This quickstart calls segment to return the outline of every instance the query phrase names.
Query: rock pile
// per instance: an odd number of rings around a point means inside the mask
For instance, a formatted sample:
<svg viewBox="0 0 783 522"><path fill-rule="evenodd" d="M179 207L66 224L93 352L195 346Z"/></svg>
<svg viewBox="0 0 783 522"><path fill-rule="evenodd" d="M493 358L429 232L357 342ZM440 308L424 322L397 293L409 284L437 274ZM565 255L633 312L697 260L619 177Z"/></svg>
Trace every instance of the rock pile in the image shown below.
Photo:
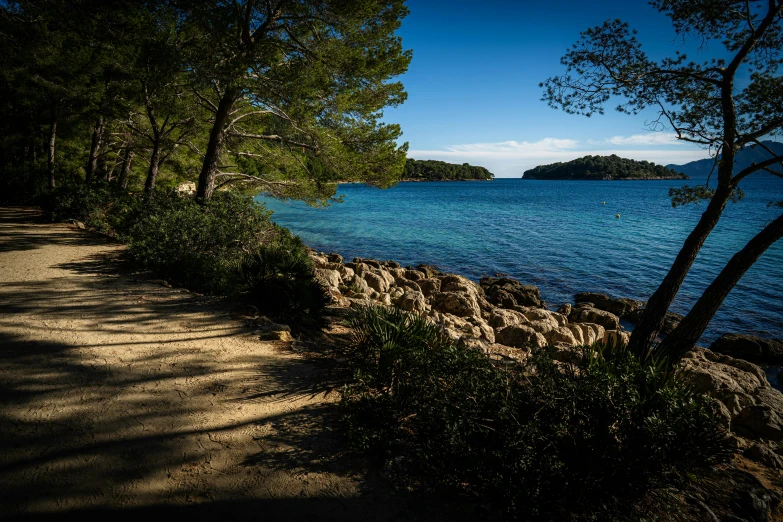
<svg viewBox="0 0 783 522"><path fill-rule="evenodd" d="M357 258L347 263L337 254L313 254L317 277L328 289L335 303L345 307L373 303L391 306L425 315L441 326L449 337L494 353L513 354L515 358L525 358L528 349L550 345L564 348L599 342L627 342L629 334L620 327L618 316L584 301L564 313L546 310L538 288L507 278L482 278L478 284L462 276L442 273L432 267L424 266L403 268L396 262Z"/></svg>

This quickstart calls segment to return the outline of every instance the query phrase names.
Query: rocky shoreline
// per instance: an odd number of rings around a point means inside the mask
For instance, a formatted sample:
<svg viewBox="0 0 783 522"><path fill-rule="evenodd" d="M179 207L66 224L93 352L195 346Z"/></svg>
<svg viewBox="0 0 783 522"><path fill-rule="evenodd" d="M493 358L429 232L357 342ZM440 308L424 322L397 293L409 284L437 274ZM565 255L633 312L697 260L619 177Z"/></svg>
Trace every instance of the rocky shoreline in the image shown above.
<svg viewBox="0 0 783 522"><path fill-rule="evenodd" d="M565 303L556 312L546 309L537 288L506 277L484 277L477 283L457 274L443 273L431 266L403 267L397 262L358 258L346 263L340 255L311 252L317 276L331 295L334 314L358 306L374 304L397 307L403 310L424 315L441 327L446 335L468 347L480 350L497 360L508 363L524 363L534 349L550 345L556 349L555 358L563 363L573 359L575 346L599 343L627 343L631 333L620 325L620 319L636 322L646 303L629 299L617 299L598 293L582 293L575 295L575 304ZM776 470L783 470L783 394L771 386L761 368L747 360L696 347L680 361L681 369L696 391L714 398L716 414L720 415L736 449L750 459ZM783 357L783 343L759 340L746 336L742 339L728 339L724 336L712 346L735 355L746 353ZM676 314L668 314L663 333L670 332L682 317Z"/></svg>

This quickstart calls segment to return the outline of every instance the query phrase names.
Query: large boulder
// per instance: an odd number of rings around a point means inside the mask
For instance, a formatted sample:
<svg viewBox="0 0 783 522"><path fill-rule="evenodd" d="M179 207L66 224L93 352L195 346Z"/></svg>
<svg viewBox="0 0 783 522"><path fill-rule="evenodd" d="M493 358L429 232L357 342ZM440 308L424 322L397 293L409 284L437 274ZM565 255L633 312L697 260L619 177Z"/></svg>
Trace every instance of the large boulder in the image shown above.
<svg viewBox="0 0 783 522"><path fill-rule="evenodd" d="M486 295L487 300L494 305L506 308L511 308L515 305L524 306L533 306L538 307L542 306L539 289L531 285L525 285L515 280L507 278L484 277L480 279L480 285Z"/></svg>
<svg viewBox="0 0 783 522"><path fill-rule="evenodd" d="M340 285L342 281L340 273L338 271L329 269L315 268L315 278L324 284L328 288L337 289Z"/></svg>
<svg viewBox="0 0 783 522"><path fill-rule="evenodd" d="M711 351L750 361L755 363L778 364L783 364L783 341L779 340L772 340L750 335L730 333L723 335L710 346Z"/></svg>
<svg viewBox="0 0 783 522"><path fill-rule="evenodd" d="M413 281L417 281L421 279L425 279L426 275L421 271L410 269L404 270L404 277L409 280Z"/></svg>
<svg viewBox="0 0 783 522"><path fill-rule="evenodd" d="M426 301L423 295L419 290L408 287L403 287L403 294L395 300L395 304L401 309L407 311L422 313L426 311Z"/></svg>
<svg viewBox="0 0 783 522"><path fill-rule="evenodd" d="M590 323L573 323L566 326L572 333L578 345L582 345L591 346L597 342L602 341L605 335L605 328L601 325Z"/></svg>
<svg viewBox="0 0 783 522"><path fill-rule="evenodd" d="M620 330L619 318L615 315L607 311L587 306L581 305L572 309L568 317L569 321L573 323L590 323L599 324L609 330Z"/></svg>
<svg viewBox="0 0 783 522"><path fill-rule="evenodd" d="M572 331L567 326L560 326L551 330L545 334L546 339L550 345L558 345L575 346L579 344L576 339Z"/></svg>
<svg viewBox="0 0 783 522"><path fill-rule="evenodd" d="M508 310L500 308L495 308L488 313L488 321L489 325L496 329L519 324L526 324L530 322L525 315L521 312L513 310Z"/></svg>
<svg viewBox="0 0 783 522"><path fill-rule="evenodd" d="M776 442L783 440L783 412L779 412L774 410L768 406L759 404L755 404L746 407L732 420L732 429L737 433L751 438L769 440Z"/></svg>
<svg viewBox="0 0 783 522"><path fill-rule="evenodd" d="M496 331L495 336L496 343L507 346L519 348L534 347L543 347L547 345L547 340L541 333L537 332L529 326L525 325L515 325L505 327Z"/></svg>
<svg viewBox="0 0 783 522"><path fill-rule="evenodd" d="M731 427L737 434L753 439L770 440L777 442L783 440L783 394L770 386L763 371L757 366L747 361L716 353L699 347L685 354L680 362L683 374L690 383L696 392L703 393L720 401L727 407L732 418Z"/></svg>
<svg viewBox="0 0 783 522"><path fill-rule="evenodd" d="M353 260L353 262L358 264L361 263L365 264L373 268L380 269L381 265L377 260L360 258L356 256Z"/></svg>
<svg viewBox="0 0 783 522"><path fill-rule="evenodd" d="M425 278L416 280L415 282L426 297L430 297L434 293L440 292L441 288L441 281L436 278Z"/></svg>
<svg viewBox="0 0 783 522"><path fill-rule="evenodd" d="M583 292L575 294L575 300L576 304L587 303L591 303L594 307L611 313L617 316L622 317L639 309L644 307L644 302L626 298L613 298L604 293Z"/></svg>
<svg viewBox="0 0 783 522"><path fill-rule="evenodd" d="M361 274L361 278L365 280L368 286L372 289L380 293L384 293L388 291L390 287L389 283L385 278L380 275L369 271L367 271Z"/></svg>
<svg viewBox="0 0 783 522"><path fill-rule="evenodd" d="M326 256L330 263L343 264L344 260L342 256L340 254L336 253L330 253L326 255Z"/></svg>
<svg viewBox="0 0 783 522"><path fill-rule="evenodd" d="M603 337L601 341L602 342L608 345L619 346L625 346L629 344L630 338L630 332L625 331L621 330L606 330Z"/></svg>
<svg viewBox="0 0 783 522"><path fill-rule="evenodd" d="M481 312L477 301L471 295L462 293L450 292L437 292L431 296L431 302L432 308L441 312L450 314L461 317L480 316Z"/></svg>

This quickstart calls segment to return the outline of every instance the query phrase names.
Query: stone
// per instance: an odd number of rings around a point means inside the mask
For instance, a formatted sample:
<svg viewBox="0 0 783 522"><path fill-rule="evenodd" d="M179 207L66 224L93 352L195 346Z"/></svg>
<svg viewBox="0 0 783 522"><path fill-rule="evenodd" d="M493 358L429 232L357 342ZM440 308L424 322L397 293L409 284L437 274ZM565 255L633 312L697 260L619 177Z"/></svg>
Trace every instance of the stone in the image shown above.
<svg viewBox="0 0 783 522"><path fill-rule="evenodd" d="M391 297L389 293L382 293L379 299L379 301L383 304L387 306L391 306L392 305L392 301Z"/></svg>
<svg viewBox="0 0 783 522"><path fill-rule="evenodd" d="M191 181L187 182L183 182L176 186L175 191L177 196L182 197L191 196L195 196L197 189L196 183Z"/></svg>
<svg viewBox="0 0 783 522"><path fill-rule="evenodd" d="M380 263L377 260L360 258L356 256L353 260L354 263L361 264L359 263L364 264L377 269L380 269L381 267Z"/></svg>
<svg viewBox="0 0 783 522"><path fill-rule="evenodd" d="M602 343L612 346L625 346L629 344L630 338L630 332L625 331L621 330L606 330L602 339L601 340Z"/></svg>
<svg viewBox="0 0 783 522"><path fill-rule="evenodd" d="M565 303L559 308L558 308L557 312L567 317L570 313L572 309L572 305L569 303Z"/></svg>
<svg viewBox="0 0 783 522"><path fill-rule="evenodd" d="M361 274L361 278L366 282L369 287L377 292L382 293L389 291L390 286L387 280L381 276L375 273L368 271Z"/></svg>
<svg viewBox="0 0 783 522"><path fill-rule="evenodd" d="M484 291L487 299L490 303L507 308L511 306L502 305L503 300L509 304L509 295L513 300L513 304L521 306L533 306L538 307L543 306L540 296L540 292L537 287L530 285L525 285L518 281L508 278L482 277L479 284Z"/></svg>
<svg viewBox="0 0 783 522"><path fill-rule="evenodd" d="M524 313L514 310L510 310L499 308L495 308L489 312L487 322L494 328L501 328L507 326L521 324L526 324L530 322L524 314Z"/></svg>
<svg viewBox="0 0 783 522"><path fill-rule="evenodd" d="M291 342L295 340L292 338L290 327L287 325L279 324L269 321L260 325L259 332L259 339L263 341L276 341Z"/></svg>
<svg viewBox="0 0 783 522"><path fill-rule="evenodd" d="M696 392L708 395L725 403L730 410L734 409L738 410L753 403L752 397L761 388L770 387L761 369L749 362L712 352L702 348L697 348L685 354L679 362L684 376Z"/></svg>
<svg viewBox="0 0 783 522"><path fill-rule="evenodd" d="M386 282L389 287L393 286L395 283L395 278L391 273L384 269L379 269L377 270L373 270L373 273L383 278Z"/></svg>
<svg viewBox="0 0 783 522"><path fill-rule="evenodd" d="M714 400L715 412L717 417L719 418L720 424L726 431L729 431L730 429L732 414L724 403L718 400Z"/></svg>
<svg viewBox="0 0 783 522"><path fill-rule="evenodd" d="M714 352L719 353L746 360L754 363L777 364L783 364L783 341L779 340L767 339L761 337L742 334L731 333L723 335L712 344L709 349Z"/></svg>
<svg viewBox="0 0 783 522"><path fill-rule="evenodd" d="M545 335L549 345L559 345L576 346L581 343L578 343L572 331L567 326L559 326L551 330Z"/></svg>
<svg viewBox="0 0 783 522"><path fill-rule="evenodd" d="M617 316L622 317L644 307L646 302L625 298L610 298L607 294L587 292L582 292L575 295L575 302L578 304L587 302L591 303L594 308L609 312Z"/></svg>
<svg viewBox="0 0 783 522"><path fill-rule="evenodd" d="M425 275L423 276L427 278L432 278L441 275L441 273L436 266L432 265L421 264L414 268ZM409 269L413 269L412 267L408 267Z"/></svg>
<svg viewBox="0 0 783 522"><path fill-rule="evenodd" d="M567 325L567 327L573 334L577 344L582 345L590 346L602 340L605 334L605 329L600 325L589 323L575 323Z"/></svg>
<svg viewBox="0 0 783 522"><path fill-rule="evenodd" d="M342 256L339 254L335 253L331 253L326 255L326 257L330 263L343 264L344 260Z"/></svg>
<svg viewBox="0 0 783 522"><path fill-rule="evenodd" d="M397 262L393 260L389 260L382 262L383 266L389 269L400 269L401 265Z"/></svg>
<svg viewBox="0 0 783 522"><path fill-rule="evenodd" d="M316 268L322 268L327 269L330 263L327 257L322 255L311 253L310 255L313 261Z"/></svg>
<svg viewBox="0 0 783 522"><path fill-rule="evenodd" d="M753 443L752 445L743 451L743 455L749 459L775 469L783 469L783 459L767 446L759 443Z"/></svg>
<svg viewBox="0 0 783 522"><path fill-rule="evenodd" d="M760 404L754 404L744 408L732 421L733 430L740 434L756 439L759 438L776 442L783 440L783 420L779 413L768 406Z"/></svg>
<svg viewBox="0 0 783 522"><path fill-rule="evenodd" d="M395 299L395 303L400 309L413 312L422 313L425 311L426 301L423 295L420 291L407 287L403 287L403 295Z"/></svg>
<svg viewBox="0 0 783 522"><path fill-rule="evenodd" d="M419 279L415 281L418 286L424 295L428 297L435 293L440 292L441 286L441 280L434 278L425 278L423 279Z"/></svg>
<svg viewBox="0 0 783 522"><path fill-rule="evenodd" d="M522 348L533 347L538 348L546 346L547 342L545 337L541 333L537 332L527 325L515 325L502 328L496 331L495 336L496 343L512 347Z"/></svg>
<svg viewBox="0 0 783 522"><path fill-rule="evenodd" d="M315 268L315 277L329 288L337 289L342 282L341 277L339 272L335 270L319 268Z"/></svg>
<svg viewBox="0 0 783 522"><path fill-rule="evenodd" d="M578 306L580 307L573 308L567 319L573 323L591 323L598 324L609 330L620 330L619 318L615 315L607 311L596 308Z"/></svg>
<svg viewBox="0 0 783 522"><path fill-rule="evenodd" d="M439 292L431 295L431 304L434 309L444 313L449 313L461 317L476 316L480 316L481 312L477 302L468 295L460 293L450 292Z"/></svg>

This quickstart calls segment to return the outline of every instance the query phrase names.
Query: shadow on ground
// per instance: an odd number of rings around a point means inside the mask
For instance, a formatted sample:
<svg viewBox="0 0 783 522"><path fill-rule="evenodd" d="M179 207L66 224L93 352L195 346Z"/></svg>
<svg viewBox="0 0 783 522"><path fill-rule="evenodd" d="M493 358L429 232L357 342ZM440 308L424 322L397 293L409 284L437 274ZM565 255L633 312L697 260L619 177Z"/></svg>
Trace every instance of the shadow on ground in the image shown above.
<svg viewBox="0 0 783 522"><path fill-rule="evenodd" d="M342 384L330 361L305 358L293 352L287 343L261 343L224 302L170 287L122 264L122 249L110 241L62 225L50 227L22 221L36 221L35 213L23 212L15 222L13 212L1 210L0 217L0 391L0 513L6 517L40 521L66 516L82 520L138 520L144 517L184 517L195 520L265 519L281 515L293 520L460 520L460 508L397 492L361 458L347 451L333 392Z"/></svg>

